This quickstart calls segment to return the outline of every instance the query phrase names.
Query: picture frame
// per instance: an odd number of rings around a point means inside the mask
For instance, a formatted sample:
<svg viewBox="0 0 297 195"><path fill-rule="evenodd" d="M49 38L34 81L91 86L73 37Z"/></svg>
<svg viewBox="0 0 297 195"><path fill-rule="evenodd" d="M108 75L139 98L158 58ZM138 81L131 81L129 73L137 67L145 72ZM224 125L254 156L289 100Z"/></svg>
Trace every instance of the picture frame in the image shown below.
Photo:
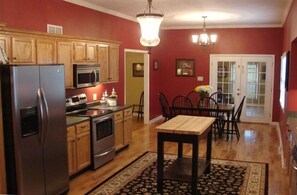
<svg viewBox="0 0 297 195"><path fill-rule="evenodd" d="M159 64L158 60L154 60L153 63L153 70L158 70Z"/></svg>
<svg viewBox="0 0 297 195"><path fill-rule="evenodd" d="M185 77L194 77L195 75L195 59L176 59L176 76Z"/></svg>
<svg viewBox="0 0 297 195"><path fill-rule="evenodd" d="M144 75L144 63L133 63L132 66L133 77L143 77Z"/></svg>

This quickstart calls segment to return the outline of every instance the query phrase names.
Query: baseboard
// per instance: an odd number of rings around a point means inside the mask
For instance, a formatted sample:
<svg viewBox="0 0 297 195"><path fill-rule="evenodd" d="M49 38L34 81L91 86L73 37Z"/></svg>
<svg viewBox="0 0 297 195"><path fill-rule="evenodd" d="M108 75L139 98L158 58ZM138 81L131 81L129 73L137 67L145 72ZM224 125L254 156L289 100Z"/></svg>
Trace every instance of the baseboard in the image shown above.
<svg viewBox="0 0 297 195"><path fill-rule="evenodd" d="M281 157L281 164L283 169L286 169L286 164L284 159L284 155L283 146L281 134L280 127L279 123L276 123L276 127L279 139L279 145L278 152Z"/></svg>
<svg viewBox="0 0 297 195"><path fill-rule="evenodd" d="M159 116L158 116L153 119L149 121L149 124L152 124L162 119L162 117L164 121L164 119L162 115L161 115Z"/></svg>

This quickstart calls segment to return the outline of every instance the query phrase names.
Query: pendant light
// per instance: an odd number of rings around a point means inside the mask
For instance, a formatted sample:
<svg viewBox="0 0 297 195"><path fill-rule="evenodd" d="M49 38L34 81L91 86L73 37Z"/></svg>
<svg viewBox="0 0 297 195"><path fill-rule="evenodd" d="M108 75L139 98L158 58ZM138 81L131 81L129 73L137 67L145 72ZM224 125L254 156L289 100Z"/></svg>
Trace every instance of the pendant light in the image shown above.
<svg viewBox="0 0 297 195"><path fill-rule="evenodd" d="M206 28L205 19L208 17L206 16L202 16L203 20L204 18L203 29L203 33L202 33L199 35L196 34L192 35L192 42L195 44L199 45L203 47L207 47L211 45L214 45L216 43L217 39L217 35L215 34L208 35L206 32Z"/></svg>
<svg viewBox="0 0 297 195"><path fill-rule="evenodd" d="M159 13L153 13L152 0L148 0L148 4L143 13L137 14L136 16L141 28L141 34L140 43L144 46L148 48L150 54L150 52L152 47L154 47L158 45L160 41L159 35L159 31L160 25L163 19L163 14L160 10Z"/></svg>

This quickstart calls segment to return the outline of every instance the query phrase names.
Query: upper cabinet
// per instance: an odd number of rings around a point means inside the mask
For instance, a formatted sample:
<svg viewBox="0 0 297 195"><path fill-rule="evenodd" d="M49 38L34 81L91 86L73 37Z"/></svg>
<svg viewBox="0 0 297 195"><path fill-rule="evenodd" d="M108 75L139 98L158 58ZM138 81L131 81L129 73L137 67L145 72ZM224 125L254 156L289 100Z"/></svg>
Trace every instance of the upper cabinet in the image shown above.
<svg viewBox="0 0 297 195"><path fill-rule="evenodd" d="M48 39L37 39L36 44L37 50L36 48L37 54L37 63L40 64L51 64L56 63L56 41Z"/></svg>
<svg viewBox="0 0 297 195"><path fill-rule="evenodd" d="M36 54L35 39L30 37L25 37L19 36L17 37L12 37L12 59L9 61L12 63L33 64L36 63Z"/></svg>
<svg viewBox="0 0 297 195"><path fill-rule="evenodd" d="M97 44L95 43L77 42L75 42L74 45L74 62L77 63L97 63Z"/></svg>
<svg viewBox="0 0 297 195"><path fill-rule="evenodd" d="M109 81L119 81L119 45L115 44L111 44L109 48Z"/></svg>
<svg viewBox="0 0 297 195"><path fill-rule="evenodd" d="M2 35L0 35L0 48L1 46L4 50L9 61L11 59L10 52L10 47L11 49L10 42L10 37Z"/></svg>
<svg viewBox="0 0 297 195"><path fill-rule="evenodd" d="M61 63L64 64L65 74L65 87L68 88L72 88L73 86L73 65L72 61L73 53L73 46L72 42L68 41L58 41L57 46L57 63Z"/></svg>
<svg viewBox="0 0 297 195"><path fill-rule="evenodd" d="M65 87L69 89L73 89L73 64L100 64L100 83L119 82L119 44L111 42L102 42L98 40L92 40L90 39L86 40L67 36L33 32L11 29L5 29L3 27L0 31L0 45L5 51L10 64L53 64L55 63L64 64L65 74Z"/></svg>
<svg viewBox="0 0 297 195"><path fill-rule="evenodd" d="M101 83L110 82L115 82L119 81L119 45L117 44L103 44L103 43L98 45L98 62L100 65L100 81Z"/></svg>

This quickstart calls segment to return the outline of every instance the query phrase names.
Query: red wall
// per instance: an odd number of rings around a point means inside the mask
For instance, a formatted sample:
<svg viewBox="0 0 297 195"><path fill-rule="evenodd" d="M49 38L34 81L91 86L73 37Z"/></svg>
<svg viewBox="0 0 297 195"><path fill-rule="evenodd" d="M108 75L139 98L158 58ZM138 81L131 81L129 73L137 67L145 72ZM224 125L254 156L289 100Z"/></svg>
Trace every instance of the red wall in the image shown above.
<svg viewBox="0 0 297 195"><path fill-rule="evenodd" d="M160 91L166 92L170 99L177 94L184 94L191 90L196 86L201 84L205 84L209 82L209 54L275 54L275 75L273 113L273 121L279 120L279 106L278 102L279 84L279 61L283 46L282 33L282 28L269 28L239 29L235 28L233 29L208 29L209 33L212 31L217 33L219 38L217 43L212 50L204 50L191 44L191 34L201 30L164 30L160 32L161 44L152 50L151 62L155 59L159 60L159 69L155 71L150 68L150 109L151 119L161 114L157 93ZM58 0L33 0L29 1L19 0L0 0L0 22L4 22L9 27L46 32L46 24L52 24L64 26L64 34L68 35L91 38L111 40L120 42L120 82L113 84L107 84L85 90L67 90L67 95L77 94L85 91L90 99L93 93L98 91L98 98L102 97L100 93L106 89L109 91L114 87L118 93L119 97L119 102L123 104L124 84L124 49L144 49L139 43L140 30L138 24L133 22L112 16L89 9L74 5L64 1ZM196 74L205 78L203 82L197 82L195 77L175 77L175 60L178 58L194 58L196 61ZM288 31L296 33L293 29L288 28ZM293 23L292 18L289 23Z"/></svg>
<svg viewBox="0 0 297 195"><path fill-rule="evenodd" d="M20 0L0 0L0 22L6 23L7 27L30 30L35 31L46 32L47 24L51 24L63 26L63 33L66 35L104 40L108 40L120 42L120 82L112 84L105 84L93 88L77 90L67 90L65 95L69 96L83 92L87 94L88 99L92 99L92 94L97 93L99 98L101 98L102 93L106 88L110 94L112 88L115 88L119 95L119 103L123 103L124 99L123 95L124 91L124 48L137 49L144 49L139 43L140 32L139 25L135 22L130 21L82 7L60 0L32 0L28 1Z"/></svg>
<svg viewBox="0 0 297 195"><path fill-rule="evenodd" d="M191 35L200 30L165 30L161 32L160 37L161 40L160 45L153 49L152 59L159 59L160 67L158 72L152 72L152 76L154 76L156 80L153 86L158 86L150 90L154 97L151 96L153 110L160 110L157 97L154 95L158 92L155 90L164 91L170 103L175 95L182 94L186 94L192 90L198 85L209 83L209 68L210 54L275 54L275 67L274 88L273 117L273 121L277 121L279 117L279 106L278 102L279 92L279 74L280 58L282 51L282 28L268 28L240 29L235 28L233 29L208 29L207 32L215 32L218 36L218 42L211 50L201 48L192 44L191 41ZM176 58L196 59L196 77L175 77ZM197 76L204 76L204 82L197 82ZM158 112L154 112L156 117L159 112Z"/></svg>

